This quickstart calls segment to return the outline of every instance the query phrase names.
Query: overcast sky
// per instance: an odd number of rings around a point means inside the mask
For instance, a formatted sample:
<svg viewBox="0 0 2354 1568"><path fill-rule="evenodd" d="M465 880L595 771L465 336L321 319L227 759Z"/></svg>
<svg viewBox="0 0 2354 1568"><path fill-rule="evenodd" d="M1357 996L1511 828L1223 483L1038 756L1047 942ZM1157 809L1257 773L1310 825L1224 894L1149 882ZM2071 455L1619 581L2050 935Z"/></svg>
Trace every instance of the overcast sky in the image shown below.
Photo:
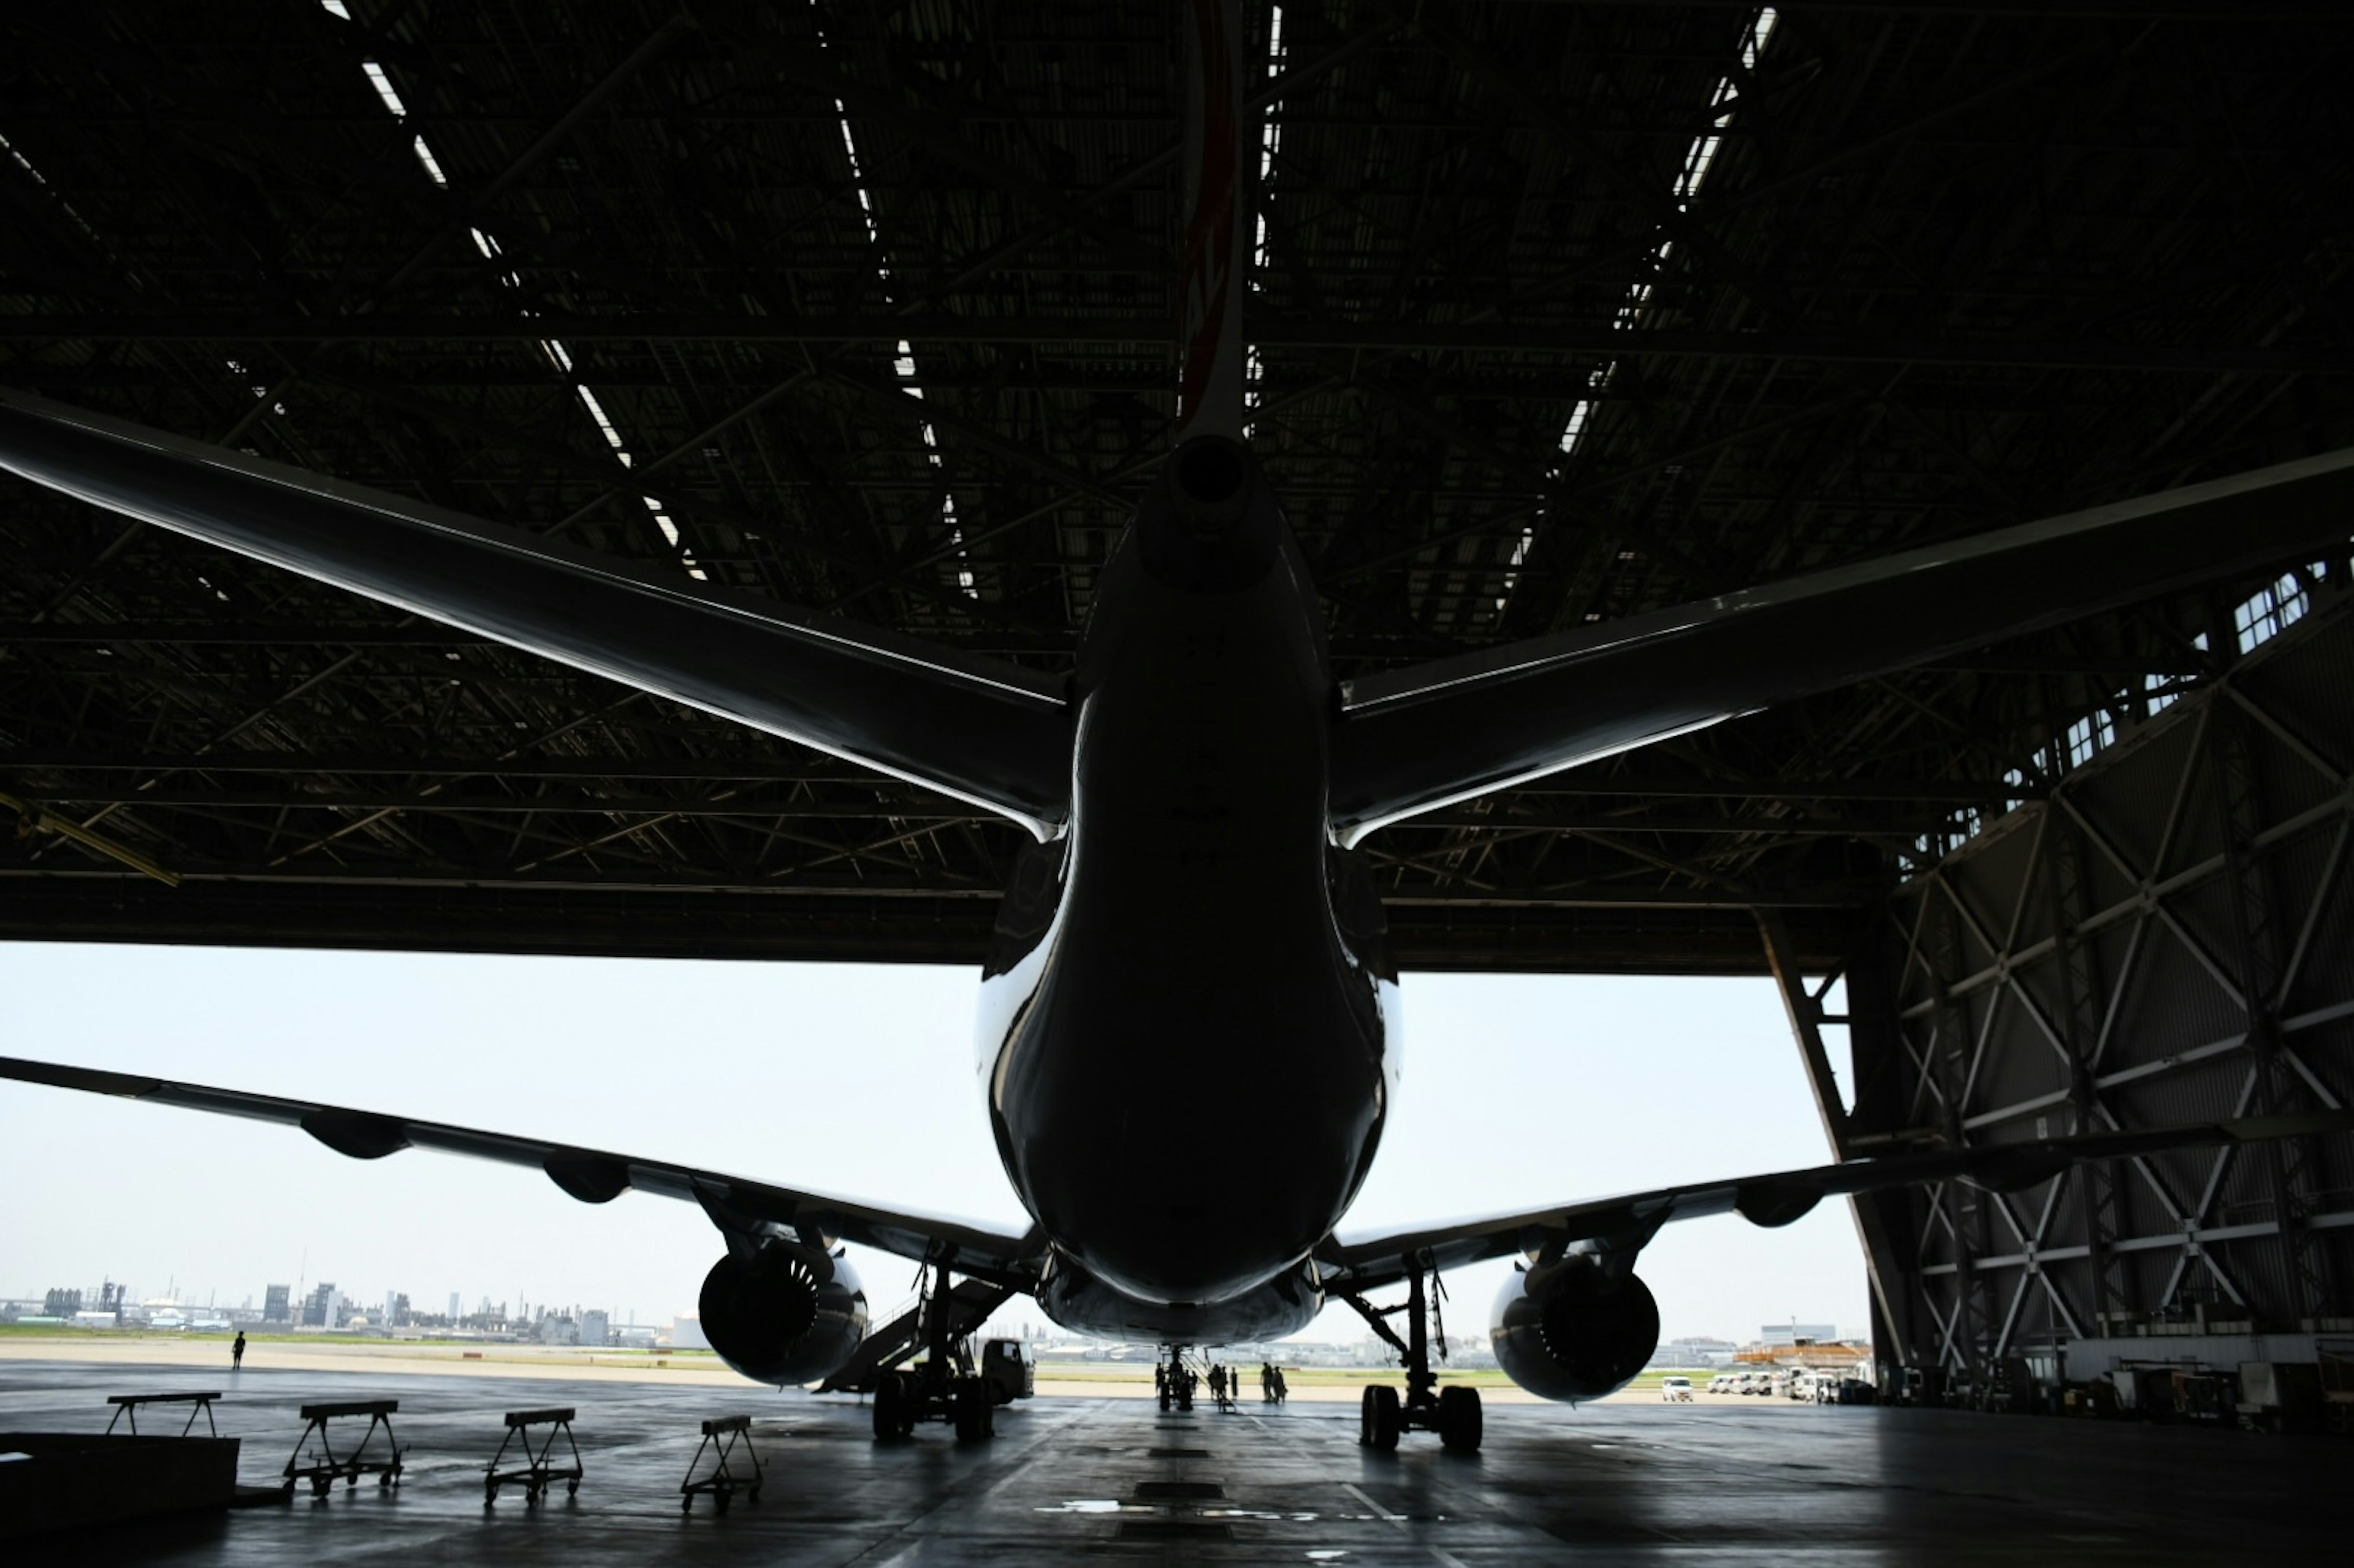
<svg viewBox="0 0 2354 1568"><path fill-rule="evenodd" d="M563 1139L935 1212L1019 1224L1023 1218L992 1150L972 1067L973 971L943 969L0 944L0 1054L174 1077ZM292 1129L0 1082L0 1293L126 1279L138 1295L258 1304L267 1284L329 1281L366 1301L397 1288L435 1311L449 1295L609 1308L650 1321L691 1309L718 1241L692 1207L634 1192L601 1208L574 1202L535 1172L411 1150L375 1163L345 1160ZM1776 997L1766 981L1407 975L1405 1085L1380 1159L1350 1225L1473 1214L1686 1181L1821 1163L1826 1147ZM1867 1323L1861 1256L1847 1207L1834 1202L1788 1228L1763 1232L1732 1216L1670 1226L1643 1255L1667 1333L1752 1337L1766 1321L1825 1321L1861 1331ZM1454 1332L1480 1326L1504 1264L1450 1276ZM858 1252L870 1298L882 1309L909 1294L913 1265ZM1356 1319L1336 1307L1310 1334L1357 1339Z"/></svg>

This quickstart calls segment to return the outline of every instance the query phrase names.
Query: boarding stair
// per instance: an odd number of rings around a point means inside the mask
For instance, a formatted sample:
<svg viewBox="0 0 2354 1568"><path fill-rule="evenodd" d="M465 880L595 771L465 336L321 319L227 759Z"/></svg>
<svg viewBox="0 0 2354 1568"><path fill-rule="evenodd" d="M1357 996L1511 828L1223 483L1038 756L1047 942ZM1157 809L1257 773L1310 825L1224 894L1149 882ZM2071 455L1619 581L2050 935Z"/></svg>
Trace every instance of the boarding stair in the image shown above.
<svg viewBox="0 0 2354 1568"><path fill-rule="evenodd" d="M925 1298L919 1295L866 1336L845 1364L819 1384L819 1392L872 1393L880 1373L902 1364L925 1348L923 1316ZM949 1339L959 1342L978 1330L1014 1292L1010 1287L967 1277L953 1283L947 1306Z"/></svg>

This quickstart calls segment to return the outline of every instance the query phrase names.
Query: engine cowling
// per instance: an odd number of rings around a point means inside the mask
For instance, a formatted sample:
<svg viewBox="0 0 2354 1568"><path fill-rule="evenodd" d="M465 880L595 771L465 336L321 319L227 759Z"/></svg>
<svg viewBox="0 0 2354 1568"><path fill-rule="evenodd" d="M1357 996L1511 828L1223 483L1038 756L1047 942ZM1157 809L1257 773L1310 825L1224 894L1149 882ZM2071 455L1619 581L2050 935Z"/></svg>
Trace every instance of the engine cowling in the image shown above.
<svg viewBox="0 0 2354 1568"><path fill-rule="evenodd" d="M1491 1342L1500 1365L1519 1386L1543 1398L1572 1402L1599 1398L1625 1385L1643 1368L1658 1342L1660 1326L1657 1305L1648 1287L1632 1272L1609 1273L1589 1257L1573 1256L1512 1275L1499 1292L1491 1316Z"/></svg>
<svg viewBox="0 0 2354 1568"><path fill-rule="evenodd" d="M708 1272L700 1293L701 1329L716 1352L738 1372L756 1381L780 1386L820 1380L843 1366L866 1334L869 1310L860 1280L847 1261L816 1249L771 1243L747 1258L726 1255Z"/></svg>

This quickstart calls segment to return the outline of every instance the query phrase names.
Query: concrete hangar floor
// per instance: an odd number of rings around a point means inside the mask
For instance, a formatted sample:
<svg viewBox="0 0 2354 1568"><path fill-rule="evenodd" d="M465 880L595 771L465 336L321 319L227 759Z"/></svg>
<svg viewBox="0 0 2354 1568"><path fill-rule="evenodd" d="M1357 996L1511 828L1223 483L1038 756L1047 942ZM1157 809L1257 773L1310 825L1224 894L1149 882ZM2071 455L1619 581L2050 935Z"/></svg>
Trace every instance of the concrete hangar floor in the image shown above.
<svg viewBox="0 0 2354 1568"><path fill-rule="evenodd" d="M275 1482L307 1404L397 1396L406 1472L398 1490L335 1488L330 1498L27 1542L21 1562L324 1568L339 1564L940 1564L1129 1561L1355 1564L1649 1563L2345 1563L2345 1445L2197 1429L1848 1406L1493 1406L1484 1452L1467 1459L1411 1438L1394 1455L1359 1449L1354 1408L1335 1403L1164 1414L1137 1399L1042 1397L1001 1414L997 1440L963 1448L938 1426L906 1443L878 1446L855 1400L633 1384L567 1384L491 1376L382 1376L246 1370L217 1407L223 1435L243 1437L242 1479ZM0 1428L95 1431L120 1386L223 1388L218 1375L14 1361L0 1385ZM513 1490L486 1509L482 1478L508 1409L573 1404L586 1476L578 1496L529 1506ZM679 1493L707 1416L749 1411L768 1480L759 1502L682 1514Z"/></svg>

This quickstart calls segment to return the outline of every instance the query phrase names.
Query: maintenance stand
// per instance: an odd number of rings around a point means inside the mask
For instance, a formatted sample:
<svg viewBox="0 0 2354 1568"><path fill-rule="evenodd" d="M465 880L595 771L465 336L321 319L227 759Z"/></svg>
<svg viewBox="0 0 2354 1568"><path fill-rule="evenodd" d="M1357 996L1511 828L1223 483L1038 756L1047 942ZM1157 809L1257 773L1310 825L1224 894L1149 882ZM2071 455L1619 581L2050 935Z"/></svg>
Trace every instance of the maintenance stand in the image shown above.
<svg viewBox="0 0 2354 1568"><path fill-rule="evenodd" d="M716 1513L726 1514L733 1494L740 1483L730 1468L730 1460L739 1444L753 1473L747 1491L751 1501L758 1503L764 1475L749 1436L750 1415L738 1414L705 1420L700 1425L704 1440L681 1487L683 1498L682 1512L691 1513L695 1494L710 1494ZM716 1452L712 1473L698 1481L695 1473L706 1452Z"/></svg>
<svg viewBox="0 0 2354 1568"><path fill-rule="evenodd" d="M211 1404L221 1395L215 1391L206 1392L144 1394L120 1394L109 1396L108 1403L117 1407L107 1429L107 1435L111 1436L117 1422L129 1415L130 1436L137 1436L136 1415L140 1407L154 1404L187 1403L192 1405L181 1436L188 1436L198 1412L204 1414L212 1436L218 1436L217 1429L211 1413Z"/></svg>
<svg viewBox="0 0 2354 1568"><path fill-rule="evenodd" d="M505 1412L506 1434L485 1475L485 1507L494 1502L503 1483L521 1482L525 1487L527 1506L535 1506L543 1490L550 1490L558 1479L567 1482L567 1497L576 1497L584 1471L572 1429L575 1409L567 1407ZM550 1464L554 1441L561 1434L571 1450L572 1465L567 1469ZM503 1471L499 1467L510 1443L520 1443L523 1467ZM537 1452L534 1453L530 1429L540 1425L548 1428Z"/></svg>
<svg viewBox="0 0 2354 1568"><path fill-rule="evenodd" d="M389 1417L398 1408L398 1400L383 1400L307 1405L299 1410L307 1425L285 1467L283 1491L291 1497L298 1481L308 1479L314 1497L324 1497L336 1479L343 1478L348 1489L363 1473L377 1472L379 1489L398 1487L401 1469L401 1451L394 1437ZM366 1416L369 1423L347 1459L336 1459L333 1450L329 1426L331 1421ZM377 1462L365 1458L368 1445L379 1426L385 1432L390 1459ZM300 1466L303 1445L315 1433L324 1462L307 1467Z"/></svg>

